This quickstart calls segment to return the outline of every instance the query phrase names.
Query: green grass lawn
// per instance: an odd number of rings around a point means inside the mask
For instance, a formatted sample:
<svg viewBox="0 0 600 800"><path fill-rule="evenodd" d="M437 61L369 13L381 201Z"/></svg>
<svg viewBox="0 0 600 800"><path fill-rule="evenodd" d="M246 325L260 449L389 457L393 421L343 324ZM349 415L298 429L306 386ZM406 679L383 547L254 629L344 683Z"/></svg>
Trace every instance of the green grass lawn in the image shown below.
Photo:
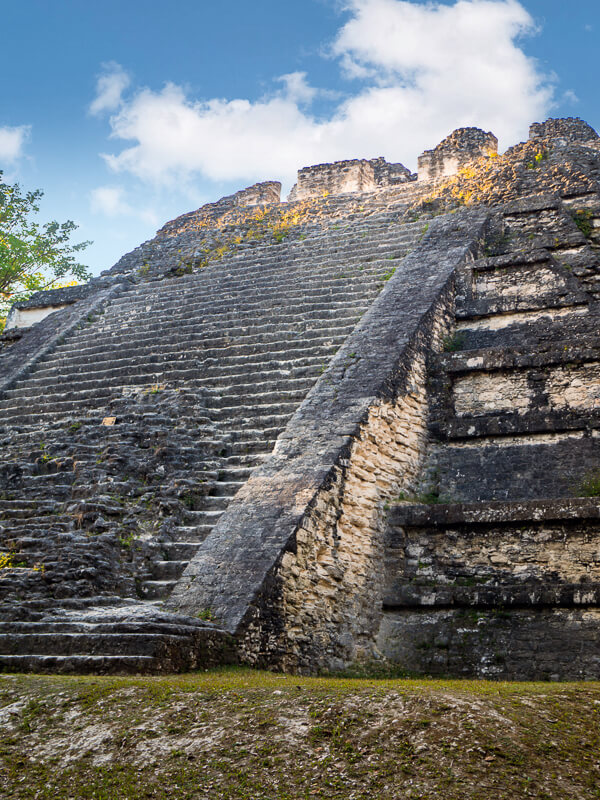
<svg viewBox="0 0 600 800"><path fill-rule="evenodd" d="M498 683L470 681L304 678L237 669L164 677L64 677L0 675L0 798L125 800L143 798L194 799L237 798L283 800L290 798L344 798L362 800L420 798L498 800L527 798L581 800L600 797L600 683Z"/></svg>

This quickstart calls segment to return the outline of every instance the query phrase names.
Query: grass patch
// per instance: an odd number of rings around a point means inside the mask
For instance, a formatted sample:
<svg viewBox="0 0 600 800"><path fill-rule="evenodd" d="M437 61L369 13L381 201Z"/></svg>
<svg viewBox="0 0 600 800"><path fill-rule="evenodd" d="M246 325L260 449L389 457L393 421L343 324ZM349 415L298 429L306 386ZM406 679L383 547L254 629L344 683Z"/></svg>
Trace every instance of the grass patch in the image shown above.
<svg viewBox="0 0 600 800"><path fill-rule="evenodd" d="M592 235L593 229L592 221L593 217L592 212L588 209L577 209L572 213L572 217L576 225L583 234L588 238Z"/></svg>
<svg viewBox="0 0 600 800"><path fill-rule="evenodd" d="M453 502L452 498L446 495L441 495L437 489L432 489L426 492L416 494L401 492L396 498L396 502L408 502L414 504L434 505L439 504L448 504Z"/></svg>
<svg viewBox="0 0 600 800"><path fill-rule="evenodd" d="M576 496L585 497L600 497L600 470L596 470L586 475L579 486L575 490Z"/></svg>
<svg viewBox="0 0 600 800"><path fill-rule="evenodd" d="M466 337L464 332L458 331L443 337L442 344L443 352L456 352L461 351L464 347Z"/></svg>
<svg viewBox="0 0 600 800"><path fill-rule="evenodd" d="M544 149L537 151L536 153L530 162L526 165L528 169L537 169L548 157L548 151Z"/></svg>

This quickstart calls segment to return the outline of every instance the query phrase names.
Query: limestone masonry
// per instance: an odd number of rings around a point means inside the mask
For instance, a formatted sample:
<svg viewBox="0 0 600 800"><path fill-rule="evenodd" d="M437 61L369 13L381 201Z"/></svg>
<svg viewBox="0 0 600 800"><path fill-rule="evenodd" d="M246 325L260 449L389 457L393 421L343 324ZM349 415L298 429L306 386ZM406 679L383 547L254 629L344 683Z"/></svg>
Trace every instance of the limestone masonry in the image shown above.
<svg viewBox="0 0 600 800"><path fill-rule="evenodd" d="M286 203L277 180L261 183L175 219L88 285L41 293L12 309L0 346L0 664L4 670L75 672L170 672L232 662L310 673L373 662L414 673L510 679L600 679L600 141L594 129L578 118L534 123L528 140L499 155L494 134L462 127L419 158L418 174L380 157L303 168Z"/></svg>

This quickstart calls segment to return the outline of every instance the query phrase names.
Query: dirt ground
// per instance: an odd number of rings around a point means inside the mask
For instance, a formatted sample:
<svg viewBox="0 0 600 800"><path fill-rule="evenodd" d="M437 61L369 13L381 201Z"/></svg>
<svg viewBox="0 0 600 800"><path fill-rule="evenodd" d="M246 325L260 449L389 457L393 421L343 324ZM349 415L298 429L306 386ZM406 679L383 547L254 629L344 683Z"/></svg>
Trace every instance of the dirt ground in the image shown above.
<svg viewBox="0 0 600 800"><path fill-rule="evenodd" d="M504 683L453 681L304 678L232 669L168 677L65 677L0 675L0 798L128 800L151 798L175 800L342 798L350 800L434 800L491 800L533 798L548 800L583 800L600 797L600 683Z"/></svg>

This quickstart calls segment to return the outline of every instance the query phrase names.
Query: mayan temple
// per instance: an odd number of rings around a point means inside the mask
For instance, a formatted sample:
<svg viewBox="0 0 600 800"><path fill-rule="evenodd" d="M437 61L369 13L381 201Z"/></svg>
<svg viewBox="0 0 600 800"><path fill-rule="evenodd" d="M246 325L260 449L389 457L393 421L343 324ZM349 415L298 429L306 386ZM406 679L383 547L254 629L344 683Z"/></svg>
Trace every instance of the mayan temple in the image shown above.
<svg viewBox="0 0 600 800"><path fill-rule="evenodd" d="M178 672L232 662L307 674L376 662L416 674L505 679L600 679L600 138L586 122L572 117L533 124L528 139L499 156L494 133L462 127L419 158L417 174L381 157L304 167L287 201L280 200L281 184L268 180L177 218L89 284L40 293L13 307L0 342L0 668L12 671L118 673Z"/></svg>

